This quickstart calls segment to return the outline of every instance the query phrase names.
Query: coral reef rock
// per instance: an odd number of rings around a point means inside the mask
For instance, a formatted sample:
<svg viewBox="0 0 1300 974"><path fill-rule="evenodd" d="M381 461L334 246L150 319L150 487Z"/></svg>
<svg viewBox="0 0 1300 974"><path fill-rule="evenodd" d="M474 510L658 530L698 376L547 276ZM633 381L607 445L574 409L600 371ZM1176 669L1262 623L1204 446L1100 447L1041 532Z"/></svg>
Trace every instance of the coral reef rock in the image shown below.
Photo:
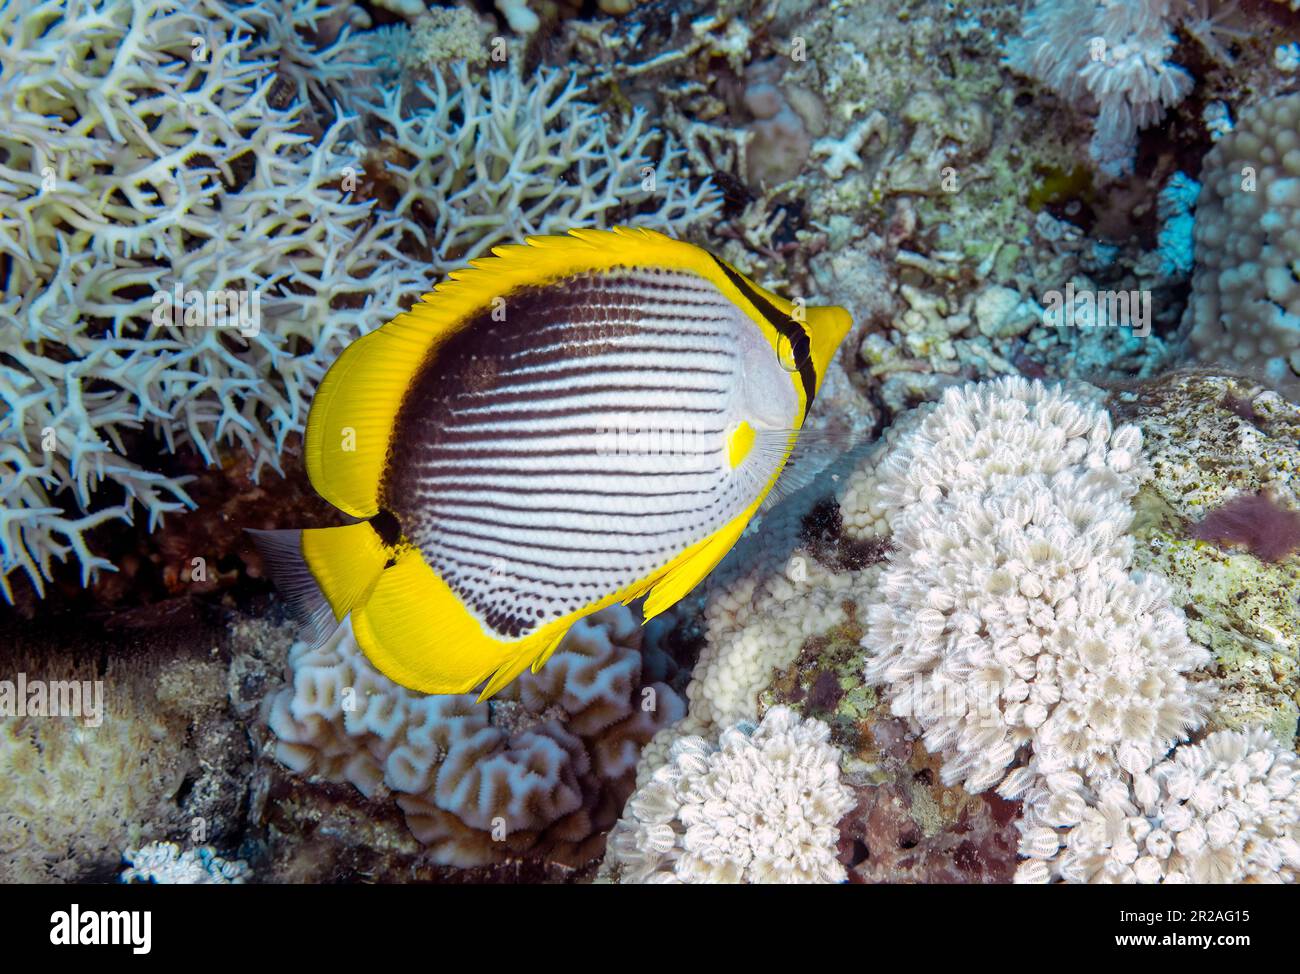
<svg viewBox="0 0 1300 974"><path fill-rule="evenodd" d="M1240 730L1259 723L1269 727L1280 740L1293 740L1300 711L1300 552L1275 562L1262 560L1249 550L1196 540L1195 526L1225 502L1266 491L1283 507L1300 509L1300 408L1251 380L1200 372L1176 373L1111 394L1115 417L1141 426L1152 475L1134 500L1135 565L1166 577L1173 589L1172 602L1184 609L1189 636L1213 654L1212 671L1220 689L1209 716L1209 727Z"/></svg>

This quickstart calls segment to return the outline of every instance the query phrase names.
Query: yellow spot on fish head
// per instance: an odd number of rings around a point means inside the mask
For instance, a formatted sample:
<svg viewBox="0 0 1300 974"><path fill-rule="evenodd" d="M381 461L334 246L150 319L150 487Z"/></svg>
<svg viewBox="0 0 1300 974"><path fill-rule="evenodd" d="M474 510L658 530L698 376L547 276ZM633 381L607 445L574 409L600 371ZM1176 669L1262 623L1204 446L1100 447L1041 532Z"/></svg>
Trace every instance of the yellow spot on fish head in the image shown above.
<svg viewBox="0 0 1300 974"><path fill-rule="evenodd" d="M737 469L750 452L756 439L755 429L747 422L741 421L729 434L727 442L727 451L729 464L732 469Z"/></svg>

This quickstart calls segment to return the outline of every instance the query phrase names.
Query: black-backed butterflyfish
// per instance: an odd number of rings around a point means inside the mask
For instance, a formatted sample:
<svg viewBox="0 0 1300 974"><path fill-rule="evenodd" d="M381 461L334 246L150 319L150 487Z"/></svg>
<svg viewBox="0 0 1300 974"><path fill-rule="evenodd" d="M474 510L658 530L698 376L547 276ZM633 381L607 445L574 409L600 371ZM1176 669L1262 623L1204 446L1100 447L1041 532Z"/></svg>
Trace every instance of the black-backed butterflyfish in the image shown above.
<svg viewBox="0 0 1300 974"><path fill-rule="evenodd" d="M533 238L471 262L406 312L348 346L325 376L312 403L305 439L306 470L319 494L357 522L343 527L255 533L283 593L311 639L322 639L349 614L358 644L378 669L399 684L424 693L494 693L529 666L538 670L574 622L610 604L643 598L646 620L674 604L700 582L732 547L781 477L834 353L852 323L841 307L796 307L700 248L650 230L619 228Z"/></svg>

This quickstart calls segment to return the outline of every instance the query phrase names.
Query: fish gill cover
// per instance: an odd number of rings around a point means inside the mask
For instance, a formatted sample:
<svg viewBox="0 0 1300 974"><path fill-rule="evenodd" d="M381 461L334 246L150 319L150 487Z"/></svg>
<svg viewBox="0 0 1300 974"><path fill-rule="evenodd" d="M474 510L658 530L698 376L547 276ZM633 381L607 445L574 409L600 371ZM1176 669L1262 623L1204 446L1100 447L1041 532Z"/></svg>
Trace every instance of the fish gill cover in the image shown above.
<svg viewBox="0 0 1300 974"><path fill-rule="evenodd" d="M1293 882L1300 873L1300 554L1294 539L1300 491L1300 15L1288 0L972 0L718 0L0 0L0 830L0 881L213 883L388 882L750 883Z"/></svg>

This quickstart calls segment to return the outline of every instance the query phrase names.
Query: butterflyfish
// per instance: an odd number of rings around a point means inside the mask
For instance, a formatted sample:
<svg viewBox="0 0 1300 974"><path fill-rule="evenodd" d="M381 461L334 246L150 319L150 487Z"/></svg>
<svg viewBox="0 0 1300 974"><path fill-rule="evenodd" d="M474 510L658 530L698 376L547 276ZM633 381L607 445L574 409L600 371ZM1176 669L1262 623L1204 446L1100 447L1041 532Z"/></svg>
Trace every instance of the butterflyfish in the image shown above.
<svg viewBox="0 0 1300 974"><path fill-rule="evenodd" d="M348 346L325 375L312 401L304 442L306 470L317 492L356 522L341 527L255 533L275 581L311 639L322 639L349 615L358 645L378 670L400 685L426 693L495 693L530 666L536 673L575 621L608 605L643 599L647 620L687 595L729 551L771 493L788 462L833 355L852 323L842 307L803 307L768 291L703 249L650 230L619 228L536 237L472 261L402 314Z"/></svg>

